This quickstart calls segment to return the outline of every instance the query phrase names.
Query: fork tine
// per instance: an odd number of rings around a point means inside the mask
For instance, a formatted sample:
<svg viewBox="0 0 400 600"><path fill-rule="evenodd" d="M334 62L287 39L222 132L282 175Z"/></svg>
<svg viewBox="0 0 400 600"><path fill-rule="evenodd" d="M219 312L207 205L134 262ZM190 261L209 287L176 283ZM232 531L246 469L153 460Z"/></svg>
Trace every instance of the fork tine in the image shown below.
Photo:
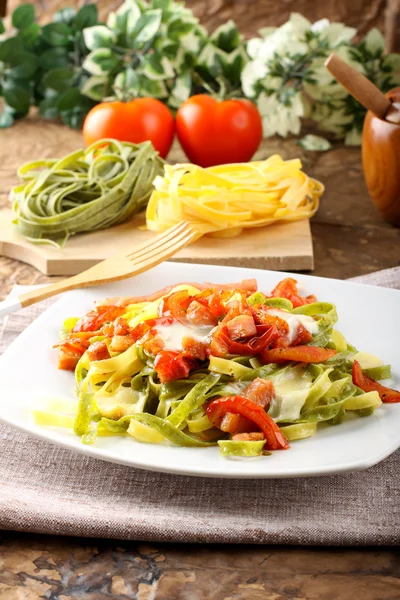
<svg viewBox="0 0 400 600"><path fill-rule="evenodd" d="M151 256L144 257L137 262L133 264L133 269L129 275L136 275L148 270L148 269L161 263L175 254L180 249L191 243L193 241L199 236L198 232L194 231L187 233L184 237L173 243L161 252Z"/></svg>
<svg viewBox="0 0 400 600"><path fill-rule="evenodd" d="M190 231L182 231L176 235L171 239L163 241L163 243L156 247L151 248L147 251L138 256L134 255L128 258L132 264L138 264L142 262L150 260L154 257L155 258L159 255L163 255L164 253L169 251L173 252L175 248L178 250L182 245L186 245L186 238L190 241L196 239L199 234L195 231L188 230Z"/></svg>
<svg viewBox="0 0 400 600"><path fill-rule="evenodd" d="M171 228L160 234L153 239L141 245L126 255L129 259L132 257L138 257L149 250L155 247L158 247L162 244L174 238L178 234L182 231L187 230L190 225L186 222L180 222L175 226Z"/></svg>

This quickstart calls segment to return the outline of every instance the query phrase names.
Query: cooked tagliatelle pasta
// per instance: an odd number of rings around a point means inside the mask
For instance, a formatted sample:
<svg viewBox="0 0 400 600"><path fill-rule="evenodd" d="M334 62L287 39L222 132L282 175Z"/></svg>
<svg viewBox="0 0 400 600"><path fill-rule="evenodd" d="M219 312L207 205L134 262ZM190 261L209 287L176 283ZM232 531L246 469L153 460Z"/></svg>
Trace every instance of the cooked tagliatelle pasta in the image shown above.
<svg viewBox="0 0 400 600"><path fill-rule="evenodd" d="M164 165L164 177L158 176L154 182L155 191L151 195L146 214L147 226L152 231L163 231L181 221L190 221L196 223L200 232L204 234L216 232L216 235L236 236L245 228L260 227L279 221L288 221L310 218L317 211L320 197L325 189L321 183L307 176L301 169L302 165L299 159L285 161L277 154L264 161L236 164L229 164L206 168L190 164Z"/></svg>
<svg viewBox="0 0 400 600"><path fill-rule="evenodd" d="M319 424L335 425L350 417L371 415L384 402L400 402L400 392L381 385L377 380L390 378L390 367L371 354L357 351L334 326L337 320L336 307L330 303L299 295L295 279L285 279L268 295L258 291L254 279L227 286L191 284L182 284L145 298L124 298L96 305L85 317L66 319L58 347L60 369L74 370L79 402L56 400L46 407L35 407L34 418L39 425L73 428L84 443L91 443L100 435L127 435L140 442L184 446L200 446L219 445L222 455L252 457L289 447L289 441L302 439L316 434Z"/></svg>

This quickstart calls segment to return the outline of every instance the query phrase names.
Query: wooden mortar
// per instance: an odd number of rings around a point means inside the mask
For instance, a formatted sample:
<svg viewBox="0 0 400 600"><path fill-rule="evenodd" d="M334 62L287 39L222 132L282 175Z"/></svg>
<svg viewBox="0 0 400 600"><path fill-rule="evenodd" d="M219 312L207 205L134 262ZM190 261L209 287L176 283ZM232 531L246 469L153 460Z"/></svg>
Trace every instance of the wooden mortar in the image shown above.
<svg viewBox="0 0 400 600"><path fill-rule="evenodd" d="M324 64L331 73L368 111L364 122L362 142L362 155L364 175L369 193L375 205L385 220L394 225L400 226L400 87L392 90L385 95L370 81L333 53Z"/></svg>
<svg viewBox="0 0 400 600"><path fill-rule="evenodd" d="M400 226L400 125L381 119L369 110L364 121L362 140L362 158L365 181L370 195L375 205L385 220L394 225ZM400 102L400 87L392 90L386 94L390 101L396 103Z"/></svg>

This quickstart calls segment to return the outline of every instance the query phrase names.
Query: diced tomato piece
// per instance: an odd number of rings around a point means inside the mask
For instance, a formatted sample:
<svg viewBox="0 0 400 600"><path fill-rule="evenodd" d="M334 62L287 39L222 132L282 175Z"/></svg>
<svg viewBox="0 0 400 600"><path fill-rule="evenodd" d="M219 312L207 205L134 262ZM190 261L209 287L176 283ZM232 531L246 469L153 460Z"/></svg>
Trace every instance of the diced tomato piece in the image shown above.
<svg viewBox="0 0 400 600"><path fill-rule="evenodd" d="M103 360L111 357L107 345L104 341L97 341L90 345L87 351L87 354L90 360L93 361Z"/></svg>
<svg viewBox="0 0 400 600"><path fill-rule="evenodd" d="M144 321L135 326L131 332L132 337L135 342L142 338L143 337L151 330L151 326L148 321Z"/></svg>
<svg viewBox="0 0 400 600"><path fill-rule="evenodd" d="M260 429L263 433L266 439L266 446L271 449L285 449L289 447L288 443L278 426L262 407L250 400L241 396L232 396L228 397L222 397L212 401L205 406L205 410L210 420L214 426L219 427L226 413L231 412L239 414L254 422Z"/></svg>
<svg viewBox="0 0 400 600"><path fill-rule="evenodd" d="M75 337L74 333L73 336L70 336L62 342L53 346L55 347L67 349L77 353L78 353L81 357L90 345L89 338L85 338Z"/></svg>
<svg viewBox="0 0 400 600"><path fill-rule="evenodd" d="M81 357L80 353L64 347L60 347L58 351L58 369L63 370L74 371L78 362Z"/></svg>
<svg viewBox="0 0 400 600"><path fill-rule="evenodd" d="M184 290L175 292L164 298L161 302L159 306L159 316L171 316L178 319L182 319L185 318L188 307L192 300L192 298L186 290Z"/></svg>
<svg viewBox="0 0 400 600"><path fill-rule="evenodd" d="M232 343L227 333L226 326L220 324L213 332L211 342L208 350L209 354L219 357L226 357L229 353L229 345Z"/></svg>
<svg viewBox="0 0 400 600"><path fill-rule="evenodd" d="M208 307L205 306L196 300L192 300L188 308L186 315L187 319L191 321L194 325L215 325L217 321L216 317L212 314Z"/></svg>
<svg viewBox="0 0 400 600"><path fill-rule="evenodd" d="M313 294L306 297L299 296L298 292L297 281L292 278L286 278L277 284L277 285L271 293L271 297L278 297L285 298L291 301L294 308L302 305L311 303L316 302L316 298Z"/></svg>
<svg viewBox="0 0 400 600"><path fill-rule="evenodd" d="M228 321L226 324L229 336L231 340L236 341L242 339L251 337L256 335L257 331L253 316L244 314L243 315L239 315Z"/></svg>
<svg viewBox="0 0 400 600"><path fill-rule="evenodd" d="M245 343L231 341L228 346L230 354L237 354L243 356L253 356L272 346L275 342L278 336L278 332L275 326L268 326L263 334L258 337L254 337Z"/></svg>
<svg viewBox="0 0 400 600"><path fill-rule="evenodd" d="M242 433L236 434L232 436L232 439L236 441L260 441L265 440L264 434L261 432L251 432L247 433Z"/></svg>
<svg viewBox="0 0 400 600"><path fill-rule="evenodd" d="M107 305L101 305L96 307L76 323L73 329L73 332L90 331L97 331L105 323L109 321L113 321L127 311L123 306Z"/></svg>
<svg viewBox="0 0 400 600"><path fill-rule="evenodd" d="M296 338L292 341L290 345L293 346L308 344L312 339L312 336L310 332L300 323L298 326Z"/></svg>
<svg viewBox="0 0 400 600"><path fill-rule="evenodd" d="M355 359L352 369L352 379L354 384L365 392L377 391L383 403L395 403L400 402L400 391L389 388L383 385L364 374L359 363Z"/></svg>
<svg viewBox="0 0 400 600"><path fill-rule="evenodd" d="M182 346L183 350L187 352L190 355L202 361L206 359L207 354L206 353L207 348L206 344L189 336L184 336L182 339Z"/></svg>
<svg viewBox="0 0 400 600"><path fill-rule="evenodd" d="M319 363L324 362L336 354L335 350L320 347L301 345L293 347L268 349L263 351L261 355L264 364L273 363L278 363L290 361L309 363Z"/></svg>
<svg viewBox="0 0 400 600"><path fill-rule="evenodd" d="M99 332L99 335L103 335L107 337L112 337L114 334L114 323L105 323L101 328ZM94 333L91 334L94 335Z"/></svg>
<svg viewBox="0 0 400 600"><path fill-rule="evenodd" d="M225 323L240 315L250 315L252 314L251 310L246 301L246 297L241 294L240 300L238 299L230 300L225 306L225 315L221 322Z"/></svg>
<svg viewBox="0 0 400 600"><path fill-rule="evenodd" d="M254 423L245 417L235 413L227 412L223 417L219 427L223 431L231 434L235 434L243 432L249 432L254 431L255 427Z"/></svg>
<svg viewBox="0 0 400 600"><path fill-rule="evenodd" d="M243 396L251 400L265 409L269 405L271 401L276 395L275 388L272 381L259 378L256 378L246 387L242 393Z"/></svg>
<svg viewBox="0 0 400 600"><path fill-rule="evenodd" d="M224 306L222 302L220 293L213 289L208 289L197 295L194 298L196 301L206 307L214 317L214 324L217 319L221 317L224 311Z"/></svg>
<svg viewBox="0 0 400 600"><path fill-rule="evenodd" d="M164 383L180 379L185 379L189 374L191 369L197 365L196 360L186 353L163 350L157 354L154 364L155 369L161 382Z"/></svg>

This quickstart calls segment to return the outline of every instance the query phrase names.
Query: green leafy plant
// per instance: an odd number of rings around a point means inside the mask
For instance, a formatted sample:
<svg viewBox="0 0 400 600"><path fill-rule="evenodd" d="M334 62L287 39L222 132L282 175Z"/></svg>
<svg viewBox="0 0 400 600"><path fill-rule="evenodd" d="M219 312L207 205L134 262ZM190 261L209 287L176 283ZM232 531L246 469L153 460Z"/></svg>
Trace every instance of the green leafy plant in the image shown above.
<svg viewBox="0 0 400 600"><path fill-rule="evenodd" d="M312 24L301 15L292 14L290 20L281 27L261 30L261 37L250 40L246 48L251 59L242 72L242 84L245 95L255 100L262 116L265 137L279 133L283 138L290 133L299 134L303 118L313 118L320 128L335 133L338 138L344 138L347 144L359 144L365 109L356 101L337 83L323 65L332 50L356 69L363 73L385 92L400 82L399 55L383 55L383 37L377 29L371 30L361 43L357 45L350 43L357 30L338 23L330 23L326 18Z"/></svg>
<svg viewBox="0 0 400 600"><path fill-rule="evenodd" d="M34 96L34 77L37 71L39 63L37 55L33 51L40 27L35 23L35 13L32 5L21 5L14 12L12 18L13 31L6 35L4 24L0 20L0 95L3 100L3 106L0 116L0 127L8 127L12 125L15 119L25 116L28 112Z"/></svg>
<svg viewBox="0 0 400 600"><path fill-rule="evenodd" d="M87 113L96 103L81 93L81 89L89 77L82 66L89 51L84 42L83 32L86 28L94 26L98 23L97 8L95 4L88 4L81 7L77 12L71 8L66 8L55 13L53 21L42 28L41 33L36 45L36 51L39 57L40 70L37 75L35 90L35 102L39 107L40 114L45 118L56 118L60 117L63 122L73 128L80 128Z"/></svg>
<svg viewBox="0 0 400 600"><path fill-rule="evenodd" d="M243 96L241 80L242 71L249 60L244 40L234 22L230 20L214 31L204 46L196 62L194 69L194 82L196 91L207 91L213 94L217 93L224 97Z"/></svg>
<svg viewBox="0 0 400 600"><path fill-rule="evenodd" d="M84 32L84 41L91 52L85 59L83 66L91 75L82 88L82 92L87 96L97 101L114 98L126 99L138 96L151 96L164 101L172 107L176 107L189 97L192 85L191 75L196 58L206 40L206 33L192 13L180 3L169 0L153 0L149 3L143 0L126 0L116 12L110 13L106 24L88 28Z"/></svg>

